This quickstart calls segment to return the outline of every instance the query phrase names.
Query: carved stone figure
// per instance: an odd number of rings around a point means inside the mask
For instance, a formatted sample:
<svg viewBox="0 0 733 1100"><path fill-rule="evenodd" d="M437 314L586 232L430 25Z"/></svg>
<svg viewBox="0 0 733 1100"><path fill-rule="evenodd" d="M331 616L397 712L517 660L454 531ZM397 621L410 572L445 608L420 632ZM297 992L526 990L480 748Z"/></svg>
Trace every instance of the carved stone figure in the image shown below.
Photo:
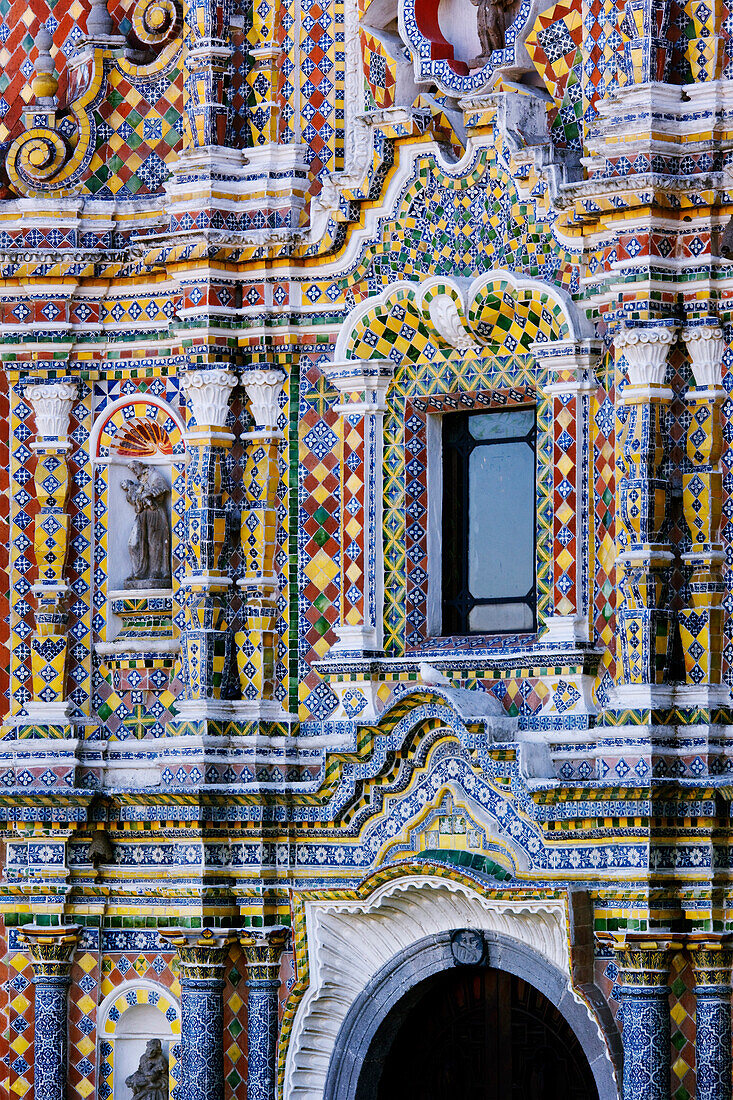
<svg viewBox="0 0 733 1100"><path fill-rule="evenodd" d="M152 467L136 461L129 465L137 480L126 480L122 482L122 488L130 505L135 509L136 517L127 543L133 570L125 582L125 588L156 587L167 587L170 583L170 533L166 499L169 489L165 478Z"/></svg>
<svg viewBox="0 0 733 1100"><path fill-rule="evenodd" d="M169 1093L168 1086L168 1065L159 1039L150 1039L147 1044L146 1049L141 1057L137 1070L126 1078L125 1085L130 1089L133 1100L168 1100Z"/></svg>
<svg viewBox="0 0 733 1100"><path fill-rule="evenodd" d="M486 64L495 50L505 49L505 33L510 20L507 13L514 7L515 0L470 0L477 8L477 26L479 39L481 46L481 54L468 63L469 68L479 68Z"/></svg>

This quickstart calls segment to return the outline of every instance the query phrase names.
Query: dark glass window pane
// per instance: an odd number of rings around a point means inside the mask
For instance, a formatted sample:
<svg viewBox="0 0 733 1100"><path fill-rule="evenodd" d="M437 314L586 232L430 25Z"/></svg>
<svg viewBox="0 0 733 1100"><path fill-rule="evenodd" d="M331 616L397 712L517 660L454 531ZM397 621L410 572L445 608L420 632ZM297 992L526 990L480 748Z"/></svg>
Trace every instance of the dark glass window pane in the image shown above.
<svg viewBox="0 0 733 1100"><path fill-rule="evenodd" d="M533 409L517 409L478 414L456 413L443 417L443 633L496 633L534 630L535 622L535 413Z"/></svg>
<svg viewBox="0 0 733 1100"><path fill-rule="evenodd" d="M475 448L469 456L468 586L473 598L492 598L525 595L533 586L535 565L534 542L534 453L527 444L511 442L499 446Z"/></svg>

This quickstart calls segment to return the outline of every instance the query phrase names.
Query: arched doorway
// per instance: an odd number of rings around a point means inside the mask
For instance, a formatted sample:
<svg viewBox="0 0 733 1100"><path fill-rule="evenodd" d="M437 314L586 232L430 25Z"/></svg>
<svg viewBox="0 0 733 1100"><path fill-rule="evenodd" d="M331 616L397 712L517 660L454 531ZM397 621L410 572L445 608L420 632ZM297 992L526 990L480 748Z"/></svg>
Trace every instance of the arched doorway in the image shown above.
<svg viewBox="0 0 733 1100"><path fill-rule="evenodd" d="M429 1100L529 1100L597 1100L598 1094L590 1067L576 1036L557 1008L536 988L515 975L489 967L459 967L437 974L423 982L392 1009L393 1017L375 1037L367 1059L373 1068L358 1095L365 1100ZM382 1074L373 1072L382 1060Z"/></svg>
<svg viewBox="0 0 733 1100"><path fill-rule="evenodd" d="M494 931L462 928L436 933L404 947L381 967L353 1000L342 1021L328 1060L324 1086L312 1100L389 1100L400 1090L415 1099L442 1100L442 1095L465 1096L470 1100L542 1100L559 1095L566 1100L619 1100L622 1056L620 1037L605 1003L587 986L588 1001L576 994L566 976L539 952L514 939ZM481 978L477 993L472 993L480 1023L472 1033L469 1025L465 1060L468 1064L480 1041L481 1049L475 1073L469 1073L470 1085L464 1087L461 1080L441 1095L433 1078L428 1092L419 1093L414 1078L405 1087L404 1074L392 1085L385 1064L394 1049L396 1066L400 1052L409 1059L409 1043L422 1042L414 1036L426 1028L425 1017L432 1003L435 1020L453 1004L455 1016L467 994L465 982L473 977ZM518 1068L529 1061L521 1052L531 1048L544 1055L548 1091L538 1076L526 1083L519 1068L510 1091L475 1091L487 1074L482 1070L496 1050L495 1034L507 1026L502 997L511 1032L513 1003ZM571 1094L564 1078L559 1093L550 1091L555 1079L554 1062L569 1050L583 1085L583 1092ZM309 1065L313 1067L313 1033L309 1032ZM439 983L454 983L449 998ZM485 1019L496 1013L496 1028L490 1028ZM489 996L492 981L496 981L497 999ZM419 1007L424 996L430 999Z"/></svg>

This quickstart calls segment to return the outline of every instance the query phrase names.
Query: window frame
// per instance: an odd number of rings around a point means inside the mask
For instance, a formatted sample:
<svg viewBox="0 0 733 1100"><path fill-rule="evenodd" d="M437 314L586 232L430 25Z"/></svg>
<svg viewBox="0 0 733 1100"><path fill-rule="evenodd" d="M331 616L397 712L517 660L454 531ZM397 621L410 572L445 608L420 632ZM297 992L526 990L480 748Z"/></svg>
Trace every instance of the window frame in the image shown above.
<svg viewBox="0 0 733 1100"><path fill-rule="evenodd" d="M505 408L446 411L440 416L441 452L440 470L441 544L440 580L441 587L439 637L488 637L520 633L537 633L537 519L532 524L531 558L533 563L532 587L526 594L501 597L472 597L469 588L469 566L470 538L469 509L470 493L469 476L471 455L479 448L494 448L509 444L524 443L530 448L533 457L532 470L531 499L534 511L537 495L537 421L535 404L524 404ZM445 504L445 471L447 458L445 441L446 419L450 418L462 418L464 430L473 443L462 451L459 445L454 448L462 468L458 480L457 491L461 498L457 511L461 516L462 538L457 536L454 551L461 556L460 569L462 586L453 603L453 612L458 620L457 629L446 628L446 619L450 613L445 596L446 555L447 548ZM532 411L532 427L524 434L481 440L471 436L469 424L472 418L496 415L502 412L518 413ZM521 604L529 607L532 617L532 625L528 627L510 627L491 630L484 629L472 630L469 625L471 612L476 607ZM438 489L431 484L431 495Z"/></svg>
<svg viewBox="0 0 733 1100"><path fill-rule="evenodd" d="M522 654L535 644L543 623L549 598L544 575L550 550L549 536L539 516L550 504L548 412L547 398L533 379L523 378L511 383L467 391L409 395L401 412L399 433L404 465L404 479L400 476L402 504L397 505L396 485L389 487L395 463L387 447L384 470L387 499L385 503L385 639L396 635L395 626L402 619L397 652L411 657L438 656L446 650L471 658ZM527 407L535 410L536 434L535 487L536 491L535 558L536 630L510 633L457 635L442 635L442 417L454 411L484 412Z"/></svg>

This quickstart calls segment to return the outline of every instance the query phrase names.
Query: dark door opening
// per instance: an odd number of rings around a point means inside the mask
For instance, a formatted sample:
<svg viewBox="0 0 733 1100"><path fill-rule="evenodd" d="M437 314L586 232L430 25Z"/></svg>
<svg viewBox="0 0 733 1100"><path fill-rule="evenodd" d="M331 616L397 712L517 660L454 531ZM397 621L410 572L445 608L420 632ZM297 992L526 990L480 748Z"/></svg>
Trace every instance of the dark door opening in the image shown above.
<svg viewBox="0 0 733 1100"><path fill-rule="evenodd" d="M399 1016L386 1031L377 1034L369 1054L372 1067L382 1060L376 1093L377 1100L490 1100L597 1100L598 1094L587 1059L571 1028L551 1002L535 988L513 975L490 968L460 967L440 973L419 986L393 1010ZM373 1049L381 1044L389 1049Z"/></svg>

